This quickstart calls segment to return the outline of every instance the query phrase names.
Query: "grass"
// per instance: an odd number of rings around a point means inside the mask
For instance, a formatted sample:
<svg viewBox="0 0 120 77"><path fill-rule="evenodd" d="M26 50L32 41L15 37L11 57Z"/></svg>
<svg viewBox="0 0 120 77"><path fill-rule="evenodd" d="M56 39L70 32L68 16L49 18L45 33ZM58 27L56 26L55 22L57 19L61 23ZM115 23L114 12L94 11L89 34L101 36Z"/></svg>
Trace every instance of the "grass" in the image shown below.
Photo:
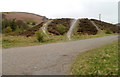
<svg viewBox="0 0 120 77"><path fill-rule="evenodd" d="M38 45L52 43L61 42L65 42L69 41L66 37L65 35L56 36L52 35L50 35L49 39L48 37L44 37L44 41L42 42L38 42L35 36L30 37L18 36L10 36L6 35L8 36L3 35L2 38L2 47L5 48L19 47L24 46ZM98 34L99 35L85 35L77 36L73 36L73 40L71 41L76 40L81 40L85 39L92 38L100 37L114 35L112 34L106 34L102 35Z"/></svg>
<svg viewBox="0 0 120 77"><path fill-rule="evenodd" d="M103 32L101 32L95 35L86 35L88 34L84 35L76 35L72 36L73 40L82 40L92 38L96 38L101 37L114 35L119 35L117 33L111 34L106 34Z"/></svg>
<svg viewBox="0 0 120 77"><path fill-rule="evenodd" d="M118 42L113 42L113 43L103 46L102 47L91 50L90 50L86 52L81 53L76 59L71 69L71 74L74 75L118 75Z"/></svg>
<svg viewBox="0 0 120 77"><path fill-rule="evenodd" d="M43 41L44 42L38 42L38 41L35 36L31 37L17 36L4 36L3 34L2 41L1 40L0 42L2 42L2 47L5 48L19 47L24 46L29 46L38 45L50 43L60 42L64 40L65 42L66 38L63 36L56 36L48 38L46 36Z"/></svg>

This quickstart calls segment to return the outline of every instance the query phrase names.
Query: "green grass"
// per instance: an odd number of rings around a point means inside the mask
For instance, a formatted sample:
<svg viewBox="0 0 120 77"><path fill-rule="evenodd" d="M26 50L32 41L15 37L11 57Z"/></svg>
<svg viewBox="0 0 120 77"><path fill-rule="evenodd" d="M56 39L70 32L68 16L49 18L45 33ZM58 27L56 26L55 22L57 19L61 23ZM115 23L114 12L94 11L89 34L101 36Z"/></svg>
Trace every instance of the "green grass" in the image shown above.
<svg viewBox="0 0 120 77"><path fill-rule="evenodd" d="M118 42L113 42L113 43L106 45L92 50L86 51L88 52L84 52L79 55L78 56L75 61L71 68L71 74L74 75L118 75Z"/></svg>
<svg viewBox="0 0 120 77"><path fill-rule="evenodd" d="M23 46L27 46L38 45L52 43L62 42L66 42L69 41L67 37L64 35L57 36L51 35L50 34L49 38L44 36L44 38L43 42L38 42L36 38L36 36L29 37L19 36L15 36L3 35L2 38L2 47L5 48L19 47ZM115 35L113 34L106 34L102 35L98 34L99 35L85 35L77 36L73 36L73 40L70 41L78 40L81 40L90 38L94 38L106 36Z"/></svg>
<svg viewBox="0 0 120 77"><path fill-rule="evenodd" d="M88 34L84 35L76 35L72 36L73 40L82 40L92 38L104 37L105 36L118 35L116 34L107 34L101 33L103 34L91 35L86 35Z"/></svg>
<svg viewBox="0 0 120 77"><path fill-rule="evenodd" d="M2 40L2 42L0 39L0 43L2 43L2 47L5 48L19 47L24 46L29 46L38 45L51 43L62 42L68 40L64 37L66 36L55 36L51 37L50 35L50 38L45 37L43 41L44 42L39 42L36 38L35 36L31 37L17 36L7 36L3 35Z"/></svg>

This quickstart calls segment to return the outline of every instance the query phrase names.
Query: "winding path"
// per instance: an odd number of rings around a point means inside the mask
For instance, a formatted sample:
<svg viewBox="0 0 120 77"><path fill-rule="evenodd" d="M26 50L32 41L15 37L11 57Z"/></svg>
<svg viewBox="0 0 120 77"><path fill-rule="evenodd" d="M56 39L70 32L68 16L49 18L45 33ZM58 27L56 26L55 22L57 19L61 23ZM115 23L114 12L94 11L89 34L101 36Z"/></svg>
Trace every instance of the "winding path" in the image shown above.
<svg viewBox="0 0 120 77"><path fill-rule="evenodd" d="M3 75L62 75L69 74L69 70L70 66L75 58L75 56L82 52L98 47L114 41L116 41L118 40L118 36L116 35L114 36L110 36L98 38L94 38L90 39L76 41L61 43L57 43L42 45L37 46L21 47L17 48L3 49Z"/></svg>

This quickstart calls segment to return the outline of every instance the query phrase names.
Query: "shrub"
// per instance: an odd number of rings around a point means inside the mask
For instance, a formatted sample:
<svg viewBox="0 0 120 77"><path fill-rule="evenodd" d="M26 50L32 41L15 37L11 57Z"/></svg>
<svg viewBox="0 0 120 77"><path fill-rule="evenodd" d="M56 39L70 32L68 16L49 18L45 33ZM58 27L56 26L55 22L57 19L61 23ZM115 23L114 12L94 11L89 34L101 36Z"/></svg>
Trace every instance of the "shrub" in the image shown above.
<svg viewBox="0 0 120 77"><path fill-rule="evenodd" d="M17 28L17 30L20 29L19 31L22 31L30 28L29 27L26 23L23 22L25 21L13 19L4 19L2 22L2 29L4 33L6 33L10 32L10 30L11 28L13 33L14 32L16 31ZM8 27L8 31L6 30Z"/></svg>
<svg viewBox="0 0 120 77"><path fill-rule="evenodd" d="M18 25L15 31L15 33L21 33L25 31L23 28L19 28Z"/></svg>
<svg viewBox="0 0 120 77"><path fill-rule="evenodd" d="M11 20L5 19L2 21L2 28L3 30L7 28L8 27L9 27L13 30L11 31L15 31L17 25L16 24L16 20L14 19Z"/></svg>
<svg viewBox="0 0 120 77"><path fill-rule="evenodd" d="M13 43L14 41L10 39L3 39L2 42L5 43Z"/></svg>
<svg viewBox="0 0 120 77"><path fill-rule="evenodd" d="M42 32L42 30L41 32L40 30L35 33L36 35L36 39L37 37L38 42L43 42L44 40L44 36Z"/></svg>
<svg viewBox="0 0 120 77"><path fill-rule="evenodd" d="M36 25L36 23L34 22L32 22L32 25Z"/></svg>
<svg viewBox="0 0 120 77"><path fill-rule="evenodd" d="M57 31L61 34L64 34L67 30L67 29L64 25L60 24L59 24L55 27L57 27Z"/></svg>
<svg viewBox="0 0 120 77"><path fill-rule="evenodd" d="M9 26L3 30L4 33L8 33L13 31L12 30L10 26Z"/></svg>
<svg viewBox="0 0 120 77"><path fill-rule="evenodd" d="M112 34L113 32L108 29L108 30L105 31L106 34Z"/></svg>

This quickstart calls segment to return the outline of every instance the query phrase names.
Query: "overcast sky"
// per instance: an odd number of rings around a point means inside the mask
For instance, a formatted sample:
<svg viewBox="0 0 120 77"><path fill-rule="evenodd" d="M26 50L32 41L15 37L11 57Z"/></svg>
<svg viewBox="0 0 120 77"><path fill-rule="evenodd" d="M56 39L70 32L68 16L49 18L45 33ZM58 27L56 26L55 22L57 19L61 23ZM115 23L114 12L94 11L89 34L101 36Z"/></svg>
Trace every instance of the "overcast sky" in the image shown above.
<svg viewBox="0 0 120 77"><path fill-rule="evenodd" d="M102 14L102 20L108 22L113 23L117 23L118 21L118 1L120 0L1 0L0 5L0 11L3 12L9 12L13 11L22 12L26 12L35 13L40 15L45 16L49 18L93 18L98 19L99 16L97 15Z"/></svg>

